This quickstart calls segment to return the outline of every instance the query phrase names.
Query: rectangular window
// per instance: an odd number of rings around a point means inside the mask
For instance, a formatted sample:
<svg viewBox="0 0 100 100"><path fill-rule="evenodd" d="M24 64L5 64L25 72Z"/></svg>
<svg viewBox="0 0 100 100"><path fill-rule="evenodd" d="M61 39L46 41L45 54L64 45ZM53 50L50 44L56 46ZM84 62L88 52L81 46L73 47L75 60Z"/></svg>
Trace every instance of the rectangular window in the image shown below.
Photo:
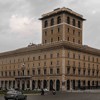
<svg viewBox="0 0 100 100"><path fill-rule="evenodd" d="M46 59L46 55L44 55L44 59Z"/></svg>
<svg viewBox="0 0 100 100"><path fill-rule="evenodd" d="M78 71L78 75L80 75L81 71L79 67Z"/></svg>
<svg viewBox="0 0 100 100"><path fill-rule="evenodd" d="M70 67L68 67L67 70L67 74L70 74Z"/></svg>
<svg viewBox="0 0 100 100"><path fill-rule="evenodd" d="M59 57L59 53L57 53L57 57Z"/></svg>
<svg viewBox="0 0 100 100"><path fill-rule="evenodd" d="M32 70L33 75L35 75L35 70Z"/></svg>
<svg viewBox="0 0 100 100"><path fill-rule="evenodd" d="M35 60L35 57L33 57L33 60Z"/></svg>
<svg viewBox="0 0 100 100"><path fill-rule="evenodd" d="M86 70L87 69L83 69L83 74L85 77Z"/></svg>
<svg viewBox="0 0 100 100"><path fill-rule="evenodd" d="M76 70L77 69L73 68L73 75L75 75Z"/></svg>
<svg viewBox="0 0 100 100"><path fill-rule="evenodd" d="M40 69L38 69L38 75L40 75Z"/></svg>
<svg viewBox="0 0 100 100"><path fill-rule="evenodd" d="M51 67L50 72L50 74L53 74L53 69Z"/></svg>
<svg viewBox="0 0 100 100"><path fill-rule="evenodd" d="M59 65L59 61L57 61L57 65Z"/></svg>
<svg viewBox="0 0 100 100"><path fill-rule="evenodd" d="M48 74L47 73L46 69L44 69L44 75Z"/></svg>
<svg viewBox="0 0 100 100"><path fill-rule="evenodd" d="M58 67L57 70L57 74L60 74L60 71Z"/></svg>
<svg viewBox="0 0 100 100"><path fill-rule="evenodd" d="M88 74L90 77L90 69L88 69Z"/></svg>
<svg viewBox="0 0 100 100"><path fill-rule="evenodd" d="M58 34L60 32L60 28L58 28Z"/></svg>
<svg viewBox="0 0 100 100"><path fill-rule="evenodd" d="M38 60L40 60L40 56L38 56Z"/></svg>

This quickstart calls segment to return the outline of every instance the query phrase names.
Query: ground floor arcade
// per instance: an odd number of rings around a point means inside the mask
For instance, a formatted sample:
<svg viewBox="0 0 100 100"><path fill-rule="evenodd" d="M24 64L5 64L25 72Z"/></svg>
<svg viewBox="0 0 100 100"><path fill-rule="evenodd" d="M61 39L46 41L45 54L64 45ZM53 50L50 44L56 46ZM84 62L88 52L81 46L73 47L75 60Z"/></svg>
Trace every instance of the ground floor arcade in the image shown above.
<svg viewBox="0 0 100 100"><path fill-rule="evenodd" d="M0 83L0 87L3 89L8 89L12 87L13 88L18 88L22 90L31 89L29 90L34 90L35 88L39 88L39 89L43 88L47 88L49 90L56 89L54 90L58 91L62 90L62 81L58 80L60 79L51 80L53 79L47 80L39 80L25 79L18 79L16 80L1 80ZM66 91L69 90L85 89L89 89L98 88L100 86L100 82L98 81L96 81L92 80L94 81L88 80L68 80L70 79L66 80L64 86L65 84Z"/></svg>

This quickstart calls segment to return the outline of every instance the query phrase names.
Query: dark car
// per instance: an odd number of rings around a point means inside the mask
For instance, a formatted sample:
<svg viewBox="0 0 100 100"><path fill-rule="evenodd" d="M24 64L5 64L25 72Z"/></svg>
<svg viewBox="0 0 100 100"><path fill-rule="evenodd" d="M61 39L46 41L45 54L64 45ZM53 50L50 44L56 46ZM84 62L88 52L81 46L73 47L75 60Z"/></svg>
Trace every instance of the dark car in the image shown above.
<svg viewBox="0 0 100 100"><path fill-rule="evenodd" d="M5 100L11 99L16 100L27 100L27 96L22 94L22 92L18 91L8 91L5 95L5 97L4 95Z"/></svg>

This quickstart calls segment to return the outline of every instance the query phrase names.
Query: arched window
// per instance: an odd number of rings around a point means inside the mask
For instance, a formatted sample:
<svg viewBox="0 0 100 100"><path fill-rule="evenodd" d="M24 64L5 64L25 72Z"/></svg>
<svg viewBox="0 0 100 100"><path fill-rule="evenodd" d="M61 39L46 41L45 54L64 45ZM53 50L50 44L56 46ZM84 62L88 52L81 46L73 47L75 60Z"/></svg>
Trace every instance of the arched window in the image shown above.
<svg viewBox="0 0 100 100"><path fill-rule="evenodd" d="M47 27L48 26L48 22L47 19L44 23L44 27Z"/></svg>
<svg viewBox="0 0 100 100"><path fill-rule="evenodd" d="M51 21L51 26L54 25L54 18L52 18Z"/></svg>
<svg viewBox="0 0 100 100"><path fill-rule="evenodd" d="M67 23L70 24L70 17L67 17Z"/></svg>
<svg viewBox="0 0 100 100"><path fill-rule="evenodd" d="M75 26L75 19L73 19L73 26Z"/></svg>
<svg viewBox="0 0 100 100"><path fill-rule="evenodd" d="M57 17L57 24L60 24L61 22L61 17L59 17L61 16Z"/></svg>
<svg viewBox="0 0 100 100"><path fill-rule="evenodd" d="M79 20L78 23L78 28L81 28L81 25Z"/></svg>

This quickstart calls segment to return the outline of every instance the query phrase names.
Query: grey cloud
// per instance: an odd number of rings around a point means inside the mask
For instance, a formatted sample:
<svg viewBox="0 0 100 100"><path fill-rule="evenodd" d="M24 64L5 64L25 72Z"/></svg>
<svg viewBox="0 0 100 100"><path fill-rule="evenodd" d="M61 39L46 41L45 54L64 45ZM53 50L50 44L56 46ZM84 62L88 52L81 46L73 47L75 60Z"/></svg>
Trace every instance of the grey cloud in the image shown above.
<svg viewBox="0 0 100 100"><path fill-rule="evenodd" d="M12 15L17 15L25 17L23 16L25 16L29 18L35 18L35 20L39 20L37 19L41 17L41 14L47 13L47 12L51 11L56 8L65 6L66 7L71 9L83 15L87 20L88 21L84 22L84 32L83 30L84 44L85 44L98 48L100 48L100 38L99 40L100 34L100 29L99 27L100 25L99 20L100 14L99 10L100 10L99 4L100 6L100 1L98 0L63 0L0 0L0 43L1 49L0 47L0 52L14 49L26 46L31 42L40 43L41 41L41 32L40 30L32 32L34 33L25 37L19 37L18 33L16 32L11 32L9 25L9 21ZM39 24L42 22L38 22ZM94 39L95 41L95 42L93 41ZM39 26L34 26L37 27Z"/></svg>

